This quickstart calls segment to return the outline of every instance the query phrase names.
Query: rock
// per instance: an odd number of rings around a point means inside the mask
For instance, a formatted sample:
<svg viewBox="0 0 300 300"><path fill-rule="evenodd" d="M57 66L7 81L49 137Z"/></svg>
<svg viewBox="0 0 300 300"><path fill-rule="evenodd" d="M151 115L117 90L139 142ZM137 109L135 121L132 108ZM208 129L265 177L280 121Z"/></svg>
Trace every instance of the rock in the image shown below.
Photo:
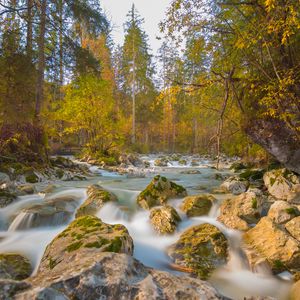
<svg viewBox="0 0 300 300"><path fill-rule="evenodd" d="M263 179L264 171L260 169L246 169L246 170L239 174L239 178L241 178L250 181L252 184L252 182L261 181Z"/></svg>
<svg viewBox="0 0 300 300"><path fill-rule="evenodd" d="M227 192L229 192L235 195L238 195L243 193L246 192L249 186L249 182L246 180L238 178L240 177L234 176L232 176L227 179L221 184L220 188Z"/></svg>
<svg viewBox="0 0 300 300"><path fill-rule="evenodd" d="M160 234L168 234L173 233L176 229L177 224L181 221L181 219L177 212L173 207L169 206L163 206L165 207L154 208L151 210L150 215L150 222L155 230Z"/></svg>
<svg viewBox="0 0 300 300"><path fill-rule="evenodd" d="M201 174L202 173L198 170L187 170L179 172L182 174L193 175L197 174Z"/></svg>
<svg viewBox="0 0 300 300"><path fill-rule="evenodd" d="M247 167L244 163L240 162L234 162L230 167L230 169L234 171L235 172L246 169Z"/></svg>
<svg viewBox="0 0 300 300"><path fill-rule="evenodd" d="M185 197L181 206L181 209L186 213L188 217L202 216L208 214L212 206L212 205L216 200L212 195L204 194L199 194L201 195L191 196Z"/></svg>
<svg viewBox="0 0 300 300"><path fill-rule="evenodd" d="M299 300L300 298L300 280L298 281L293 285L291 293L290 300Z"/></svg>
<svg viewBox="0 0 300 300"><path fill-rule="evenodd" d="M285 224L285 227L286 229L289 233L292 236L300 242L300 216L294 218Z"/></svg>
<svg viewBox="0 0 300 300"><path fill-rule="evenodd" d="M156 166L163 167L167 167L168 165L168 160L165 158L159 158L161 159L157 159L154 161L154 165Z"/></svg>
<svg viewBox="0 0 300 300"><path fill-rule="evenodd" d="M32 268L30 263L29 260L21 255L13 253L3 253L1 254L0 255L0 279L22 280L30 276L32 271Z"/></svg>
<svg viewBox="0 0 300 300"><path fill-rule="evenodd" d="M27 194L32 194L36 193L36 191L34 185L30 184L25 185L19 186L19 189L22 193Z"/></svg>
<svg viewBox="0 0 300 300"><path fill-rule="evenodd" d="M181 159L177 162L181 165L187 165L187 161L185 159Z"/></svg>
<svg viewBox="0 0 300 300"><path fill-rule="evenodd" d="M265 173L263 178L266 188L267 186L268 191L271 195L277 199L281 200L285 200L289 202L296 203L300 203L300 180L298 176L291 172L286 169L279 169L273 170Z"/></svg>
<svg viewBox="0 0 300 300"><path fill-rule="evenodd" d="M200 299L206 300L223 299L209 283L187 276L176 276L167 272L161 271L146 267L141 263L132 257L125 254L96 252L93 256L83 256L79 258L75 258L69 266L65 269L55 269L50 273L39 274L30 280L34 288L16 295L16 300L27 299L34 300L45 299L73 299L84 300L97 299L114 300L118 299L123 300L134 300L138 299L143 300L149 299L162 300L170 299L179 300L189 299L193 300ZM49 297L41 297L41 295L49 295ZM57 295L57 298L52 297Z"/></svg>
<svg viewBox="0 0 300 300"><path fill-rule="evenodd" d="M187 193L185 188L169 180L165 177L158 175L153 178L153 179L143 192L138 195L137 200L138 205L145 209L149 209L156 206L164 205L167 201L170 198L186 196Z"/></svg>
<svg viewBox="0 0 300 300"><path fill-rule="evenodd" d="M269 218L274 222L278 224L283 224L289 221L295 217L300 214L297 207L295 207L291 205L285 201L282 201L278 200L280 201L275 201L271 206L268 213L268 218Z"/></svg>
<svg viewBox="0 0 300 300"><path fill-rule="evenodd" d="M226 180L227 176L220 173L215 173L212 177L212 179L219 180Z"/></svg>
<svg viewBox="0 0 300 300"><path fill-rule="evenodd" d="M262 198L258 197L255 193L251 192L247 192L240 195L234 198L223 201L220 207L220 214L218 220L230 228L244 231L249 229L251 224L255 224L259 221L263 207Z"/></svg>
<svg viewBox="0 0 300 300"><path fill-rule="evenodd" d="M77 165L71 160L65 157L59 156L58 156L50 159L51 164L56 167L69 168L75 168Z"/></svg>
<svg viewBox="0 0 300 300"><path fill-rule="evenodd" d="M198 160L193 159L191 162L191 166L199 166L200 164Z"/></svg>
<svg viewBox="0 0 300 300"><path fill-rule="evenodd" d="M247 246L252 249L259 254L259 256L268 261L274 272L281 272L287 269L300 269L300 243L289 234L282 226L275 223L268 217L263 217L256 226L244 234L244 240Z"/></svg>
<svg viewBox="0 0 300 300"><path fill-rule="evenodd" d="M15 299L14 295L19 292L21 292L31 287L31 285L23 281L8 280L0 279L0 300L11 300Z"/></svg>
<svg viewBox="0 0 300 300"><path fill-rule="evenodd" d="M209 224L204 224L195 226L185 231L176 243L169 247L168 254L178 266L189 269L196 274L202 279L206 279L211 275L212 271L226 263L228 247L226 239L222 232L220 232L218 228Z"/></svg>
<svg viewBox="0 0 300 300"><path fill-rule="evenodd" d="M39 182L39 178L35 172L34 171L30 171L29 173L28 171L26 175L25 173L25 181L28 183L35 183Z"/></svg>
<svg viewBox="0 0 300 300"><path fill-rule="evenodd" d="M16 195L5 189L0 189L0 208L6 207L7 206L13 202L16 198Z"/></svg>
<svg viewBox="0 0 300 300"><path fill-rule="evenodd" d="M39 272L49 272L58 268L62 270L69 267L74 261L74 260L89 256L93 257L97 252L107 252L126 253L132 255L133 251L133 242L126 228L122 225L109 225L104 223L96 217L92 216L85 216L76 219L62 232L52 240L52 242L47 246L39 267Z"/></svg>
<svg viewBox="0 0 300 300"><path fill-rule="evenodd" d="M97 185L92 185L87 188L87 193L88 197L84 202L78 209L76 213L76 217L78 217L88 215L93 215L97 213L103 206L106 203L112 201L117 201L117 200L116 196L109 192L103 189L101 186Z"/></svg>
<svg viewBox="0 0 300 300"><path fill-rule="evenodd" d="M78 204L77 199L71 196L60 196L60 197L52 199L45 200L45 202L31 206L31 207L23 209L21 213L17 216L13 222L10 227L11 230L19 230L44 226L56 226L68 223L73 216L74 213Z"/></svg>
<svg viewBox="0 0 300 300"><path fill-rule="evenodd" d="M10 183L10 178L6 173L0 172L0 186L2 186L4 184Z"/></svg>

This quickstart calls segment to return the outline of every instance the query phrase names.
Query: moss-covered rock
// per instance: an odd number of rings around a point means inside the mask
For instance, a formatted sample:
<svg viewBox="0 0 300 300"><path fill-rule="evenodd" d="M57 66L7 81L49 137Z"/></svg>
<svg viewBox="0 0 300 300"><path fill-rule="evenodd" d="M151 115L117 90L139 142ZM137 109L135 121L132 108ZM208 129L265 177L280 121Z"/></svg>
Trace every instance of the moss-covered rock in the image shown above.
<svg viewBox="0 0 300 300"><path fill-rule="evenodd" d="M39 182L39 177L33 172L29 172L31 173L27 173L25 176L25 178L26 182L31 183L35 183Z"/></svg>
<svg viewBox="0 0 300 300"><path fill-rule="evenodd" d="M285 270L300 270L300 243L285 230L284 226L274 223L269 217L263 217L256 226L244 234L244 240L246 244L251 250L256 252L259 259L265 259L268 261L274 272L281 272Z"/></svg>
<svg viewBox="0 0 300 300"><path fill-rule="evenodd" d="M206 194L202 194L198 195L185 197L181 206L181 209L186 213L188 217L202 216L208 214L212 206L212 205L216 200L212 195Z"/></svg>
<svg viewBox="0 0 300 300"><path fill-rule="evenodd" d="M222 232L220 232L218 228L209 224L204 224L190 228L181 235L179 240L168 249L168 254L173 260L175 264L184 268L188 268L202 279L207 279L216 268L225 264L227 259L228 249L227 241Z"/></svg>
<svg viewBox="0 0 300 300"><path fill-rule="evenodd" d="M264 171L259 169L247 169L240 173L239 176L241 178L247 180L251 182L260 181L263 179Z"/></svg>
<svg viewBox="0 0 300 300"><path fill-rule="evenodd" d="M156 159L154 162L154 165L160 167L167 167L168 165L169 160L166 158L158 158L160 159Z"/></svg>
<svg viewBox="0 0 300 300"><path fill-rule="evenodd" d="M256 224L260 219L263 208L263 198L258 196L253 192L248 192L240 195L234 198L223 201L220 207L220 214L218 220L230 228L240 230L248 230L252 224Z"/></svg>
<svg viewBox="0 0 300 300"><path fill-rule="evenodd" d="M50 271L58 265L67 267L71 264L74 257L87 256L93 256L93 253L98 252L109 252L124 253L132 255L133 251L133 242L126 228L122 225L109 225L102 222L99 218L92 216L84 216L74 220L66 229L53 239L53 240L47 247L44 254L39 268L39 272Z"/></svg>
<svg viewBox="0 0 300 300"><path fill-rule="evenodd" d="M92 215L96 214L98 210L102 208L104 204L110 201L116 201L117 199L115 195L107 191L100 186L98 185L92 185L88 187L87 192L88 197L84 202L78 209L76 213L76 217L78 217L86 215Z"/></svg>
<svg viewBox="0 0 300 300"><path fill-rule="evenodd" d="M238 195L243 193L246 192L249 186L249 182L247 180L240 178L237 176L232 176L230 177L224 181L220 187L222 189L226 192L229 192L235 195Z"/></svg>
<svg viewBox="0 0 300 300"><path fill-rule="evenodd" d="M0 189L0 208L6 207L6 206L10 204L16 199L16 195L5 189L5 190Z"/></svg>
<svg viewBox="0 0 300 300"><path fill-rule="evenodd" d="M234 171L235 172L246 169L247 167L244 163L240 162L237 162L233 163L230 167L230 169Z"/></svg>
<svg viewBox="0 0 300 300"><path fill-rule="evenodd" d="M0 279L22 280L30 276L32 271L32 268L30 263L29 260L21 255L13 253L2 253L4 254L0 254Z"/></svg>
<svg viewBox="0 0 300 300"><path fill-rule="evenodd" d="M165 207L154 208L151 210L150 215L150 222L155 230L160 234L168 234L173 233L176 229L177 224L181 221L181 219L177 212L173 207L169 206L163 206Z"/></svg>
<svg viewBox="0 0 300 300"><path fill-rule="evenodd" d="M268 191L271 195L277 199L291 202L296 203L300 203L300 179L295 173L291 172L286 169L276 169L278 170L273 170L264 174L263 178L266 188L267 186Z"/></svg>
<svg viewBox="0 0 300 300"><path fill-rule="evenodd" d="M268 212L268 218L269 218L274 222L278 224L282 224L286 223L294 218L299 215L300 215L300 213L297 207L293 206L285 201L279 200L280 201L275 201L271 206Z"/></svg>
<svg viewBox="0 0 300 300"><path fill-rule="evenodd" d="M158 175L153 178L153 179L143 192L138 195L137 200L138 205L145 209L149 209L155 206L158 206L166 204L167 200L170 198L186 196L187 193L185 188L169 180L165 177Z"/></svg>

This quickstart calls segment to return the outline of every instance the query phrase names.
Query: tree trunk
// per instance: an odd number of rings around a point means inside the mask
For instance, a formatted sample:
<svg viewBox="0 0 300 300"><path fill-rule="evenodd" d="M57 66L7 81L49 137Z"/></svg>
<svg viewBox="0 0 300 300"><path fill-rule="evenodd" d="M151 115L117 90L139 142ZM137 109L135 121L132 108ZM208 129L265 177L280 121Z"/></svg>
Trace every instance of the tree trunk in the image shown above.
<svg viewBox="0 0 300 300"><path fill-rule="evenodd" d="M32 28L33 10L33 0L27 0L27 27L26 46L26 51L29 58L33 57L32 56L32 49L33 37Z"/></svg>
<svg viewBox="0 0 300 300"><path fill-rule="evenodd" d="M39 33L38 42L38 67L37 88L36 102L35 111L35 117L38 121L40 118L41 109L44 98L44 81L45 59L45 42L46 20L46 14L47 0L41 0L40 15Z"/></svg>
<svg viewBox="0 0 300 300"><path fill-rule="evenodd" d="M299 174L300 174L300 141L296 133L286 125L283 121L272 119L254 119L249 121L245 129L246 132L254 142L258 144L264 148L268 152L276 158L279 162L283 164L289 169Z"/></svg>

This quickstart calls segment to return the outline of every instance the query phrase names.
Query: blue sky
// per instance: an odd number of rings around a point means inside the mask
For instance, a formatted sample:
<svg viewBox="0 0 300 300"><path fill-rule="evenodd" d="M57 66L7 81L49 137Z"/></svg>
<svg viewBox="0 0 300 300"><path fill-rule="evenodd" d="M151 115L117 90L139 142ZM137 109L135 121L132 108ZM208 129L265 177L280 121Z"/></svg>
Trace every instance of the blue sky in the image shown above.
<svg viewBox="0 0 300 300"><path fill-rule="evenodd" d="M124 35L123 26L126 19L126 16L132 5L134 3L140 15L144 18L145 22L143 28L146 32L149 37L149 42L150 46L153 50L154 56L161 44L161 41L156 40L156 36L159 35L159 29L158 25L160 21L164 19L165 12L171 0L100 0L101 5L108 17L114 25L114 29L112 33L112 37L116 44L122 44Z"/></svg>

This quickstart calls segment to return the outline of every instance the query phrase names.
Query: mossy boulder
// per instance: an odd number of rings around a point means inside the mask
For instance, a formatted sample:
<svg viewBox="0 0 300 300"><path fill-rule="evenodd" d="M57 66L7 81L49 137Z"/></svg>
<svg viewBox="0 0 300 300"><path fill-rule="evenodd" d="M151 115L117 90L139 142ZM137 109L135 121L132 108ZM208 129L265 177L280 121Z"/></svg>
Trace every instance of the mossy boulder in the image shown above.
<svg viewBox="0 0 300 300"><path fill-rule="evenodd" d="M181 159L177 162L181 165L187 165L187 160L183 159Z"/></svg>
<svg viewBox="0 0 300 300"><path fill-rule="evenodd" d="M281 272L285 270L300 270L300 242L290 235L288 231L282 225L274 223L269 217L263 217L256 226L245 233L243 237L246 245L249 248L257 254L258 259L263 259L267 260L274 272Z"/></svg>
<svg viewBox="0 0 300 300"><path fill-rule="evenodd" d="M263 209L263 198L258 196L253 192L248 192L240 195L234 198L230 199L224 200L220 207L220 214L218 220L230 228L244 231L249 229L253 223L254 225L260 220Z"/></svg>
<svg viewBox="0 0 300 300"><path fill-rule="evenodd" d="M25 179L27 183L35 183L39 182L39 178L35 173L33 170L32 172L30 172L26 174L25 175Z"/></svg>
<svg viewBox="0 0 300 300"><path fill-rule="evenodd" d="M112 201L116 201L117 199L115 195L107 191L100 186L98 185L92 185L87 188L87 193L88 197L84 202L78 209L76 213L76 217L78 217L88 215L92 215L96 214L98 210L102 208L105 203Z"/></svg>
<svg viewBox="0 0 300 300"><path fill-rule="evenodd" d="M173 233L176 229L177 225L181 220L181 219L177 212L173 207L169 206L163 206L165 207L154 208L151 210L150 215L150 222L155 230L160 234L169 234Z"/></svg>
<svg viewBox="0 0 300 300"><path fill-rule="evenodd" d="M282 224L286 223L296 217L300 215L300 213L297 207L290 204L285 201L279 200L273 203L270 208L268 212L268 218L269 218L274 222L278 224Z"/></svg>
<svg viewBox="0 0 300 300"><path fill-rule="evenodd" d="M4 189L0 189L0 208L6 207L7 206L13 202L16 198L16 195L8 190Z"/></svg>
<svg viewBox="0 0 300 300"><path fill-rule="evenodd" d="M156 159L154 162L154 165L160 167L167 167L168 165L169 160L166 158L158 158L160 159Z"/></svg>
<svg viewBox="0 0 300 300"><path fill-rule="evenodd" d="M264 171L260 169L247 169L240 173L239 176L241 178L247 180L251 182L262 181L264 173Z"/></svg>
<svg viewBox="0 0 300 300"><path fill-rule="evenodd" d="M193 217L207 215L209 212L213 204L216 200L212 195L206 194L202 194L198 195L185 197L181 206L181 209L186 213L188 217Z"/></svg>
<svg viewBox="0 0 300 300"><path fill-rule="evenodd" d="M300 178L295 173L291 172L286 169L276 169L278 170L273 170L264 174L263 178L265 185L267 188L269 193L274 197L279 200L283 200L288 201L294 203L300 203Z"/></svg>
<svg viewBox="0 0 300 300"><path fill-rule="evenodd" d="M143 192L138 195L137 200L138 205L145 209L150 209L155 206L158 206L166 204L167 200L170 198L178 197L182 197L187 195L186 189L183 187L169 180L165 177L158 175L153 178L153 179Z"/></svg>
<svg viewBox="0 0 300 300"><path fill-rule="evenodd" d="M31 265L28 259L19 254L13 253L2 253L4 254L0 254L0 279L22 280L29 277L31 275L32 269Z"/></svg>
<svg viewBox="0 0 300 300"><path fill-rule="evenodd" d="M202 224L191 228L184 232L176 243L169 247L168 254L177 266L188 269L193 273L197 275L202 279L208 279L212 272L217 268L225 264L226 264L228 252L228 245L225 235L216 227L209 224Z"/></svg>
<svg viewBox="0 0 300 300"><path fill-rule="evenodd" d="M247 169L247 167L244 163L240 162L234 162L230 167L230 169L234 171L235 172L240 171L246 169Z"/></svg>
<svg viewBox="0 0 300 300"><path fill-rule="evenodd" d="M249 187L249 183L247 180L240 178L237 176L231 176L222 183L220 187L222 189L226 192L233 193L231 194L237 195L241 194L247 191L248 187Z"/></svg>
<svg viewBox="0 0 300 300"><path fill-rule="evenodd" d="M73 259L79 258L85 256L92 256L96 253L101 252L109 252L124 253L132 255L133 251L133 241L124 225L109 225L104 223L98 218L94 216L84 216L73 220L65 230L55 237L47 247L44 254L39 268L39 272L47 272L58 267L59 268L68 268L69 264L72 264Z"/></svg>

